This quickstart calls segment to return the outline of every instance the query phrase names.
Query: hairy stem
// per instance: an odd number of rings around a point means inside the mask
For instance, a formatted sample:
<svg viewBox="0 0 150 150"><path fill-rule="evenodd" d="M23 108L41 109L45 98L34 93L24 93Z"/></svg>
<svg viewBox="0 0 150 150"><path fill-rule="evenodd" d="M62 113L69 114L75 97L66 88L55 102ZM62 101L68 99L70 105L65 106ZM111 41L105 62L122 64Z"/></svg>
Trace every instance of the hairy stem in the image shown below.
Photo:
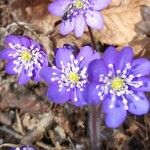
<svg viewBox="0 0 150 150"><path fill-rule="evenodd" d="M101 134L100 131L101 133L100 128L100 107L99 105L95 106L97 105L91 105L90 108L88 124L89 129L90 145L90 150L99 150L101 149L100 134ZM97 49L96 43L91 29L88 25L88 29L91 41L92 46L94 50L98 50Z"/></svg>
<svg viewBox="0 0 150 150"><path fill-rule="evenodd" d="M89 119L89 126L90 142L90 146L91 148L89 149L94 150L99 150L101 149L100 134L100 106L90 106Z"/></svg>

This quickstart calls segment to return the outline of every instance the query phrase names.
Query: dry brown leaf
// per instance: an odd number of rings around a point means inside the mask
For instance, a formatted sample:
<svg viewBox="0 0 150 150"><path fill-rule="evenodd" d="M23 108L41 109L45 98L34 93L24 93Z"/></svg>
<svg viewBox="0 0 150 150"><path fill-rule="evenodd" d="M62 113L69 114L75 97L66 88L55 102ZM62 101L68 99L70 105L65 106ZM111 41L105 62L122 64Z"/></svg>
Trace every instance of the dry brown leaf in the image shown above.
<svg viewBox="0 0 150 150"><path fill-rule="evenodd" d="M110 6L102 12L104 16L106 26L105 26L103 30L98 32L97 30L94 30L94 35L96 40L99 41L99 40L103 43L120 46L121 45L126 45L135 39L138 35L138 34L135 30L135 25L142 20L142 18L140 8L141 5L146 5L146 6L150 5L150 0L113 0ZM83 44L88 43L90 42L89 35L86 31L83 36L79 39L74 36L74 34L72 34L65 36L64 37L59 34L58 26L55 26L56 22L60 20L60 18L54 16L48 13L47 8L48 2L49 4L51 0L35 0L37 1L30 0L24 1L26 0L20 0L22 1L23 2L19 5L18 0L11 0L13 1L11 4L12 13L15 19L18 18L18 20L23 19L31 24L36 27L37 30L44 33L45 34L55 33L54 35L55 47L59 47L63 46L64 43L74 43L79 46ZM18 16L19 12L22 15Z"/></svg>
<svg viewBox="0 0 150 150"><path fill-rule="evenodd" d="M138 39L133 41L133 42L130 43L132 47L133 47L135 51L135 55L137 56L141 56L145 57L150 58L150 38L149 37L146 37L142 38L138 38Z"/></svg>
<svg viewBox="0 0 150 150"><path fill-rule="evenodd" d="M143 1L139 0L126 0L118 1L114 0L109 8L103 11L103 13L105 21L106 26L104 28L101 32L97 32L97 30L94 30L94 35L96 39L102 41L100 42L112 45L119 45L117 46L123 45L127 45L132 41L138 36L138 32L135 30L135 26L138 22L142 20L141 12L140 10L140 6L144 4L146 5L150 5L150 1L148 0ZM72 42L72 41L76 44L80 46L84 43L88 43L90 42L89 35L85 32L84 36L82 36L80 40L74 37L74 35L68 35L64 37L62 37L58 36L56 39L57 46L59 47L63 45L64 43L68 42Z"/></svg>
<svg viewBox="0 0 150 150"><path fill-rule="evenodd" d="M130 43L132 47L133 47L135 51L135 55L145 57L150 58L150 49L149 51L150 43L150 38L146 36L147 35L150 35L150 6L148 6L142 5L141 8L142 19L136 26L136 28L140 35L141 34L147 34L142 36L140 36L136 38Z"/></svg>
<svg viewBox="0 0 150 150"><path fill-rule="evenodd" d="M121 132L115 132L114 135L115 142L120 145L121 144L128 140L128 136Z"/></svg>
<svg viewBox="0 0 150 150"><path fill-rule="evenodd" d="M103 31L102 29L102 32L98 34L100 36L100 40L105 43L110 44L121 45L126 44L132 41L137 35L136 31L135 30L135 25L142 19L140 9L141 4L150 5L150 1L132 0L124 0L124 2L127 2L126 5L122 5L117 7L110 8L106 10L103 11L103 13L105 21L106 26L105 27Z"/></svg>
<svg viewBox="0 0 150 150"><path fill-rule="evenodd" d="M137 28L144 33L148 35L150 35L150 6L148 6L142 5L141 8L142 20L137 24Z"/></svg>
<svg viewBox="0 0 150 150"><path fill-rule="evenodd" d="M12 0L10 4L10 8L13 16L16 21L23 21L27 22L31 24L40 32L48 33L54 29L54 25L59 18L55 16L49 14L47 8L47 7L51 0Z"/></svg>
<svg viewBox="0 0 150 150"><path fill-rule="evenodd" d="M82 43L89 43L90 41L89 36L86 34L79 39L80 38L76 38L73 34L70 34L66 36L65 37L59 34L55 34L57 35L54 35L53 39L56 46L54 47L62 47L65 43L77 45L79 47L80 47L84 44Z"/></svg>
<svg viewBox="0 0 150 150"><path fill-rule="evenodd" d="M39 119L36 118L31 116L31 115L27 113L23 115L22 120L22 124L25 129L30 130L31 130L35 127L37 127L35 126L39 123Z"/></svg>

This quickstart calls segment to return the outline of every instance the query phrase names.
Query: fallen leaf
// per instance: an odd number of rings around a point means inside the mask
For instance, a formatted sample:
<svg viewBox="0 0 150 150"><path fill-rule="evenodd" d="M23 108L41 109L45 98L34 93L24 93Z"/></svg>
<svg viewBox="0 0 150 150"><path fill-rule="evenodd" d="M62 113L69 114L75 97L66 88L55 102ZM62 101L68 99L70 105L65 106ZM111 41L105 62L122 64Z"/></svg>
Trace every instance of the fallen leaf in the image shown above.
<svg viewBox="0 0 150 150"><path fill-rule="evenodd" d="M150 4L150 0L113 0L110 6L106 9L102 11L103 16L104 14L105 25L104 29L100 31L96 30L93 30L94 34L94 37L96 42L100 41L103 43L110 45L116 45L118 46L127 45L131 42L137 37L139 36L139 34L137 30L135 30L136 24L142 21L142 17L140 8L142 5L149 6ZM37 30L45 35L49 35L53 43L53 47L61 47L66 43L73 43L79 47L86 43L91 43L91 41L89 37L89 34L87 28L84 34L81 38L76 38L74 34L73 33L66 36L63 36L59 34L59 22L61 18L54 16L49 13L48 14L47 5L52 1L50 0L35 0L37 1L30 0L24 1L26 0L22 0L19 2L20 0L12 0L12 2L10 5L14 18L18 20L18 22L21 18L22 20L29 23L34 26ZM20 13L20 18L19 16Z"/></svg>
<svg viewBox="0 0 150 150"><path fill-rule="evenodd" d="M140 56L148 58L150 58L150 38L148 37L142 37L144 38L139 38L136 40L135 40L129 44L133 47L134 51L135 49L135 54L136 56Z"/></svg>
<svg viewBox="0 0 150 150"><path fill-rule="evenodd" d="M105 27L97 36L100 36L100 40L105 43L110 44L118 45L122 45L126 44L130 42L137 36L137 32L135 30L135 25L142 19L141 14L140 7L142 4L149 5L150 5L150 1L132 0L125 1L127 0L123 1L126 2L126 5L122 5L117 7L110 7L110 8L103 11L103 13L105 21L106 26Z"/></svg>
<svg viewBox="0 0 150 150"><path fill-rule="evenodd" d="M48 4L52 1L50 0L16 0L12 0L10 4L10 8L13 16L16 21L22 21L27 22L31 24L40 32L48 33L54 29L54 26L56 22L59 18L55 16L49 14L47 8Z"/></svg>
<svg viewBox="0 0 150 150"><path fill-rule="evenodd" d="M142 20L137 24L137 28L144 33L148 35L150 35L150 6L148 6L142 5L141 8Z"/></svg>

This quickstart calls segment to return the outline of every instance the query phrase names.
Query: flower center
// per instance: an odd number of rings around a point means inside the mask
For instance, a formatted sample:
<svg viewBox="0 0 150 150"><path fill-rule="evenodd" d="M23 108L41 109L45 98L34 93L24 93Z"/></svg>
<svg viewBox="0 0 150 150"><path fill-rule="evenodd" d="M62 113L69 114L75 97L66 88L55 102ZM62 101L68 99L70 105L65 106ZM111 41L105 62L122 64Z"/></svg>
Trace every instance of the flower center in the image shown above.
<svg viewBox="0 0 150 150"><path fill-rule="evenodd" d="M77 83L78 82L80 78L77 74L78 73L72 72L70 72L68 76L70 81L73 83Z"/></svg>
<svg viewBox="0 0 150 150"><path fill-rule="evenodd" d="M15 65L13 69L19 76L23 69L24 70L25 70L27 75L30 77L33 76L33 71L35 68L36 66L36 69L42 69L43 64L44 66L45 60L43 59L47 59L45 53L41 47L39 48L38 49L37 45L30 45L30 49L28 46L28 48L19 44L15 44L9 43L9 45L11 48L16 50L16 52L8 55L14 59L13 62L14 66Z"/></svg>
<svg viewBox="0 0 150 150"><path fill-rule="evenodd" d="M75 95L74 100L75 101L79 100L78 99L76 93L77 91L75 90L79 89L80 91L84 91L84 88L87 82L87 77L88 79L87 73L87 69L86 67L80 68L80 64L84 59L84 57L83 56L77 59L75 59L74 55L70 55L70 61L66 64L65 65L63 61L60 61L61 67L60 73L57 73L59 69L55 66L53 66L51 67L55 70L54 71L52 74L53 75L51 79L51 81L56 82L58 82L59 86L59 91L60 91L65 87L69 93L70 89L71 90L73 91ZM56 69L57 72L55 72Z"/></svg>
<svg viewBox="0 0 150 150"><path fill-rule="evenodd" d="M112 89L117 91L122 89L124 85L124 80L117 77L118 78L113 79L111 83L111 85Z"/></svg>
<svg viewBox="0 0 150 150"><path fill-rule="evenodd" d="M75 4L73 5L78 9L79 9L83 8L84 4L82 0L76 0Z"/></svg>
<svg viewBox="0 0 150 150"><path fill-rule="evenodd" d="M21 54L21 58L26 61L27 61L31 60L32 56L30 53L31 52L29 52L25 50L25 52L24 50Z"/></svg>
<svg viewBox="0 0 150 150"><path fill-rule="evenodd" d="M103 86L101 88L100 92L98 92L98 95L100 99L101 100L105 99L105 95L110 94L111 96L111 100L109 106L109 108L112 108L116 106L117 104L118 98L116 97L120 97L122 100L124 107L125 110L128 110L129 107L128 104L129 103L127 97L125 96L129 95L133 97L134 97L135 100L138 100L137 96L134 93L130 87L137 88L141 88L139 87L143 86L143 82L142 81L138 81L137 78L139 78L143 75L139 74L134 75L133 73L129 74L130 73L129 71L131 68L131 64L129 63L127 63L122 71L120 70L115 70L113 64L108 64L109 71L107 75L101 74L100 73L99 80L101 84L102 82ZM100 86L98 86L95 88L100 88Z"/></svg>

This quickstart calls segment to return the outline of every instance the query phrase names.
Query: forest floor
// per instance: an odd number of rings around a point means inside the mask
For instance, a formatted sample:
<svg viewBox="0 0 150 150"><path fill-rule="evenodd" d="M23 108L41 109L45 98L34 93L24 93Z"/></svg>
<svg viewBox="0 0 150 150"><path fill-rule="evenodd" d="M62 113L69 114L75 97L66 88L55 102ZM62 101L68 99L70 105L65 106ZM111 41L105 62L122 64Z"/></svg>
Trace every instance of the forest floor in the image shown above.
<svg viewBox="0 0 150 150"><path fill-rule="evenodd" d="M18 147L22 145L32 145L39 150L86 150L90 149L89 140L89 130L88 125L89 111L89 107L78 108L69 104L57 105L49 101L45 95L46 91L47 85L43 83L36 84L31 81L24 86L19 86L17 83L17 77L5 74L4 70L5 62L1 60L0 65L0 150L8 150L12 147ZM3 40L5 36L9 34L22 35L27 35L41 42L45 47L49 56L49 59L53 61L54 49L61 46L65 43L72 43L80 47L82 45L89 43L88 35L87 31L85 34L80 40L75 38L73 34L66 37L60 36L58 25L59 27L60 18L50 15L47 11L47 5L52 0L0 0L0 48L3 49ZM129 114L124 123L120 128L112 129L107 128L104 123L104 115L101 116L101 131L100 136L101 140L102 150L150 150L150 114L143 116L137 117L133 115ZM130 30L133 30L132 23L127 21L126 20L127 25L126 27L128 34L121 32L120 28L116 25L119 30L115 31L124 34L119 37L116 32L115 38L110 39L112 29L113 25L110 26L107 36L105 31L100 35L94 34L97 45L100 50L110 44L117 46L122 47L123 43L131 43L136 50L135 52L136 56L143 56L150 58L149 52L150 40L150 18L150 8L146 8L145 14L149 20L137 21L137 26L142 30L136 31L134 35L130 34ZM106 17L106 24L109 18L117 14L109 15L109 10L113 11L115 4L118 10L126 11L124 6L120 0L116 1L114 0L114 5L103 13ZM136 15L134 8L138 8L139 6L131 8L135 3L138 4L139 0L131 0L129 9L131 10L129 15ZM139 32L140 31L142 32L142 36L135 40ZM124 4L129 3L130 0L123 0ZM130 18L135 26L136 22ZM127 27L129 22L130 27ZM119 8L121 4L122 8ZM126 41L127 37L129 40Z"/></svg>

